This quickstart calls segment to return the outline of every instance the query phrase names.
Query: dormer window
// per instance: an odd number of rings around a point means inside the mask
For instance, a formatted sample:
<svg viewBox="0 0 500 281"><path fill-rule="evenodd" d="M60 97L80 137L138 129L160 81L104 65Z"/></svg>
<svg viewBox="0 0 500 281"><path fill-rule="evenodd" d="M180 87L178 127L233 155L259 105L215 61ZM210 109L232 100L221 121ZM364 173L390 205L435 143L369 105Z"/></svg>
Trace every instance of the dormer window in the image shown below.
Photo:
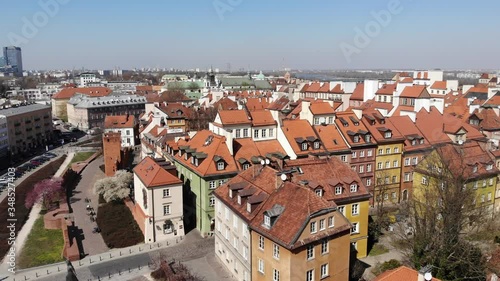
<svg viewBox="0 0 500 281"><path fill-rule="evenodd" d="M217 170L224 170L225 166L225 163L223 161L219 161L218 163L217 161Z"/></svg>
<svg viewBox="0 0 500 281"><path fill-rule="evenodd" d="M358 137L357 135L353 137L353 141L354 143L358 143L359 141L359 135Z"/></svg>
<svg viewBox="0 0 500 281"><path fill-rule="evenodd" d="M341 186L337 186L336 188L335 186L335 195L338 195L342 194L342 187Z"/></svg>
<svg viewBox="0 0 500 281"><path fill-rule="evenodd" d="M352 193L357 192L358 188L358 185L355 183L354 183L350 185L350 192Z"/></svg>
<svg viewBox="0 0 500 281"><path fill-rule="evenodd" d="M185 160L188 160L188 156L189 156L187 152L185 155Z"/></svg>
<svg viewBox="0 0 500 281"><path fill-rule="evenodd" d="M265 214L264 215L264 226L268 228L272 227L271 226L271 219L269 215Z"/></svg>
<svg viewBox="0 0 500 281"><path fill-rule="evenodd" d="M315 142L314 143L314 149L319 149L320 147L320 143L321 142L317 141Z"/></svg>
<svg viewBox="0 0 500 281"><path fill-rule="evenodd" d="M306 151L308 148L308 144L304 142L304 143L301 144L301 149L302 151Z"/></svg>
<svg viewBox="0 0 500 281"><path fill-rule="evenodd" d="M476 173L478 170L478 168L476 164L474 167L473 165L473 173Z"/></svg>
<svg viewBox="0 0 500 281"><path fill-rule="evenodd" d="M195 157L191 157L191 164L195 165L194 164L195 160L194 162Z"/></svg>
<svg viewBox="0 0 500 281"><path fill-rule="evenodd" d="M246 170L251 166L247 163L246 163L242 165L242 169L245 170Z"/></svg>
<svg viewBox="0 0 500 281"><path fill-rule="evenodd" d="M488 164L486 168L486 170L490 170L494 167L493 166L492 164Z"/></svg>
<svg viewBox="0 0 500 281"><path fill-rule="evenodd" d="M241 205L241 199L242 199L240 195L238 195L237 200L238 204Z"/></svg>
<svg viewBox="0 0 500 281"><path fill-rule="evenodd" d="M370 141L371 143L371 135L367 134L366 136L365 134L365 142L369 143Z"/></svg>
<svg viewBox="0 0 500 281"><path fill-rule="evenodd" d="M392 137L392 132L390 131L386 131L384 134L384 138L386 138L387 139Z"/></svg>
<svg viewBox="0 0 500 281"><path fill-rule="evenodd" d="M322 197L323 193L324 192L320 189L316 189L315 191L316 195L319 195L317 196Z"/></svg>
<svg viewBox="0 0 500 281"><path fill-rule="evenodd" d="M421 139L420 142L420 144L424 144L424 139Z"/></svg>
<svg viewBox="0 0 500 281"><path fill-rule="evenodd" d="M417 144L417 141L416 140L412 140L411 145L412 143L412 147L413 146Z"/></svg>
<svg viewBox="0 0 500 281"><path fill-rule="evenodd" d="M198 158L194 158L193 156L194 161L194 165L197 166L199 166L199 162Z"/></svg>

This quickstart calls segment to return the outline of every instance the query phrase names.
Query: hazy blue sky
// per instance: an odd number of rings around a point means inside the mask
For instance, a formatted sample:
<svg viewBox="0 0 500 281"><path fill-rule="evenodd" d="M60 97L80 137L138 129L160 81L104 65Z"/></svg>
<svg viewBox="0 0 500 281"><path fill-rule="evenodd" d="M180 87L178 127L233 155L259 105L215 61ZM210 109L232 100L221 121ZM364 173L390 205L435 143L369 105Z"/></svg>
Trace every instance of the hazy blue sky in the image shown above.
<svg viewBox="0 0 500 281"><path fill-rule="evenodd" d="M182 0L176 1L154 0L147 1L49 0L28 1L3 0L1 4L0 31L0 46L15 44L22 46L25 69L82 68L99 69L145 67L206 68L211 65L225 70L229 62L233 71L240 68L263 69L277 69L283 67L306 69L383 68L458 68L463 69L500 68L500 16L500 1L460 1L402 0L388 22L377 22L372 13L383 10L390 14L389 0L344 1L320 0L288 1L256 0ZM356 41L357 30L372 28L369 43ZM48 15L40 3L50 3L58 3L58 12ZM36 28L36 32L27 28L31 24ZM343 54L350 51L350 57Z"/></svg>

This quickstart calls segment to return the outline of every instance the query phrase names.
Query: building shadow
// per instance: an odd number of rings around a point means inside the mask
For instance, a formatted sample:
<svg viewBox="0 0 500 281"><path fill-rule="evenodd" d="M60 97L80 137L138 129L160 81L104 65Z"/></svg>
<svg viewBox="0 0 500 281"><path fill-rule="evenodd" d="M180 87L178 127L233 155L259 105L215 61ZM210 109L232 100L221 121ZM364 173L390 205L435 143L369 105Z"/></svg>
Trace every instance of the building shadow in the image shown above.
<svg viewBox="0 0 500 281"><path fill-rule="evenodd" d="M83 230L77 227L73 221L72 224L68 226L68 236L70 243L70 247L72 247L76 242L76 246L78 249L78 251L81 259L88 255L88 254L85 253L83 245L83 241L85 238L85 234L84 236Z"/></svg>
<svg viewBox="0 0 500 281"><path fill-rule="evenodd" d="M191 191L191 182L188 178L183 185L184 217L184 222L185 234L196 228L197 223L196 200L196 194ZM180 179L184 181L184 177L182 174Z"/></svg>

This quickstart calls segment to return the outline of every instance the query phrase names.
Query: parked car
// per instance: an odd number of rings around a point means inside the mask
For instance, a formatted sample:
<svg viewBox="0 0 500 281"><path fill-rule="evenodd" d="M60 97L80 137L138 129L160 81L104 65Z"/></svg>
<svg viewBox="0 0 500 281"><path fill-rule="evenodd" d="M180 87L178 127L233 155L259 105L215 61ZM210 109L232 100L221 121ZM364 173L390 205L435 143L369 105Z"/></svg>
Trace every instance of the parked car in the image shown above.
<svg viewBox="0 0 500 281"><path fill-rule="evenodd" d="M31 160L30 163L34 165L38 166L42 164L41 162L35 160Z"/></svg>
<svg viewBox="0 0 500 281"><path fill-rule="evenodd" d="M49 152L46 153L42 156L49 158L53 158L57 157L57 155L53 153Z"/></svg>

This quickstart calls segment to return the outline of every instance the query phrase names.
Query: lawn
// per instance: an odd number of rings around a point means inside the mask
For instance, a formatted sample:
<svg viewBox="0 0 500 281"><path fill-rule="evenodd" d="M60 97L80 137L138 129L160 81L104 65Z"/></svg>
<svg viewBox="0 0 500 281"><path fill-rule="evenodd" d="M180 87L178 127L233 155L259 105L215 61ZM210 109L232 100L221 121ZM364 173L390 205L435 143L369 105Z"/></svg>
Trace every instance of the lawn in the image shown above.
<svg viewBox="0 0 500 281"><path fill-rule="evenodd" d="M122 202L115 202L114 201L100 205L97 212L97 223L101 230L101 234L106 244L109 248L122 248L138 244L144 242L144 237L140 229L127 206Z"/></svg>
<svg viewBox="0 0 500 281"><path fill-rule="evenodd" d="M90 152L80 152L76 153L70 163L70 166L73 163L80 162L84 161L90 158L95 152L96 151L92 151Z"/></svg>
<svg viewBox="0 0 500 281"><path fill-rule="evenodd" d="M20 254L18 266L21 268L29 268L54 263L63 261L62 252L64 244L64 240L62 234L62 230L48 230L44 228L43 216L39 216L26 240L22 250Z"/></svg>
<svg viewBox="0 0 500 281"><path fill-rule="evenodd" d="M369 253L369 256L376 256L389 252L389 251L386 247L381 244L374 244L372 248Z"/></svg>

